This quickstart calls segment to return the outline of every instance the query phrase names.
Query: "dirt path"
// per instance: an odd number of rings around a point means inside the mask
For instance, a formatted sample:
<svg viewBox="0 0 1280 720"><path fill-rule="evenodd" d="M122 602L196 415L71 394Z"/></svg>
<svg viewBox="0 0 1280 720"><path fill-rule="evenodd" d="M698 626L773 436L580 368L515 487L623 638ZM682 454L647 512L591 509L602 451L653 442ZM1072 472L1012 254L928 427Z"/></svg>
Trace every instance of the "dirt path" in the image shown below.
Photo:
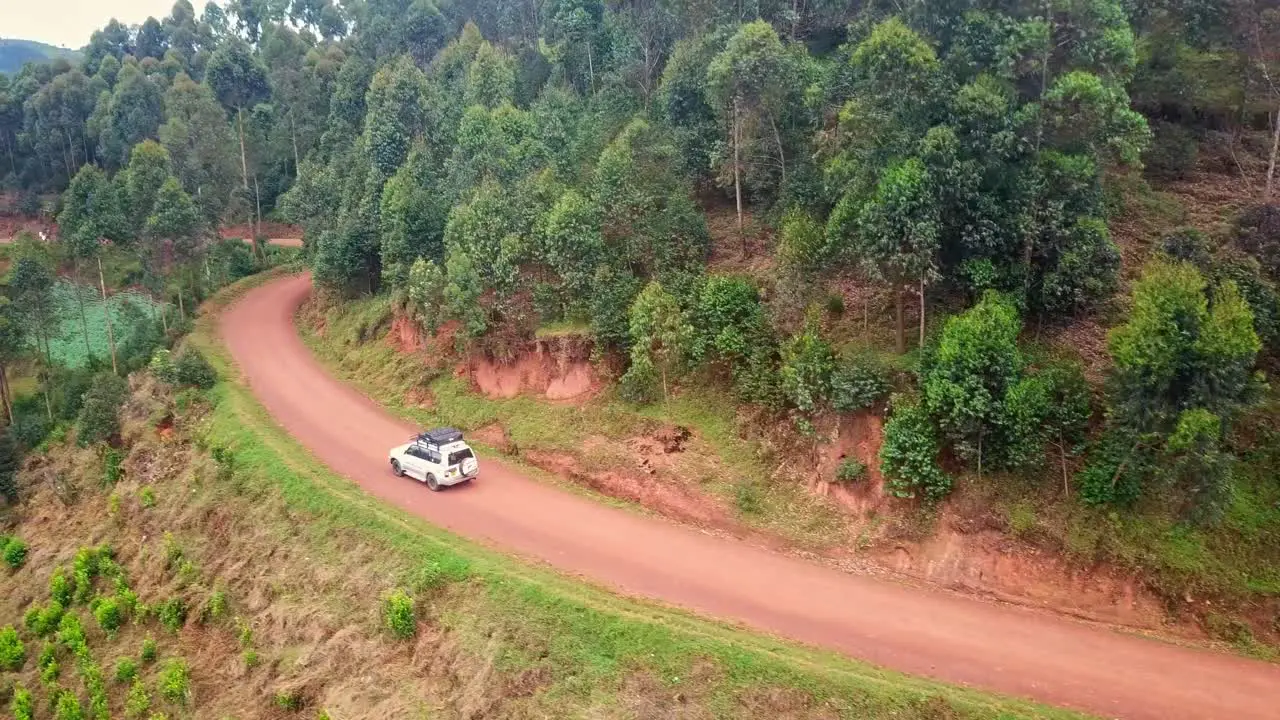
<svg viewBox="0 0 1280 720"><path fill-rule="evenodd" d="M1027 610L847 574L599 504L526 478L493 459L485 460L478 482L437 494L410 480L394 478L387 467L386 449L407 439L416 428L392 417L361 394L331 378L302 343L293 324L293 315L310 290L309 276L293 276L254 289L224 313L220 330L251 388L278 422L328 465L378 497L458 533L604 583L627 593L654 598L800 641L831 648L894 669L1115 717L1157 720L1260 719L1280 717L1280 667L1232 656L1168 645Z"/></svg>

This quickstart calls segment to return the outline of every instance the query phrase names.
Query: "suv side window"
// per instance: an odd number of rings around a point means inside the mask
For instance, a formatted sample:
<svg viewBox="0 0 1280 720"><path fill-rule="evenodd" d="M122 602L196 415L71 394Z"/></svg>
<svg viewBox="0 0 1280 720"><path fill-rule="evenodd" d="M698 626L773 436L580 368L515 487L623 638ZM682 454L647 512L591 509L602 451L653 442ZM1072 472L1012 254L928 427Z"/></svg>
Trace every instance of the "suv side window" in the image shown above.
<svg viewBox="0 0 1280 720"><path fill-rule="evenodd" d="M407 450L406 454L412 457L420 459L428 459L427 453L420 449L416 447L411 447Z"/></svg>
<svg viewBox="0 0 1280 720"><path fill-rule="evenodd" d="M430 462L434 464L440 464L440 456L438 452L430 450L426 452L426 459Z"/></svg>

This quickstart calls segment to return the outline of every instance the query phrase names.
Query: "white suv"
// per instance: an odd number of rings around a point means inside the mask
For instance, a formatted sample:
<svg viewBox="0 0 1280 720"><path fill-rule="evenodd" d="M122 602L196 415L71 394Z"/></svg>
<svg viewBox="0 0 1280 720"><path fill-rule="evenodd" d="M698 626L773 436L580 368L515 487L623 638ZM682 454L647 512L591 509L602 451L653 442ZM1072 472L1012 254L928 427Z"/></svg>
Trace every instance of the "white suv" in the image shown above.
<svg viewBox="0 0 1280 720"><path fill-rule="evenodd" d="M478 462L472 449L463 441L461 432L452 428L439 428L417 435L405 444L392 448L389 453L389 459L392 470L398 477L407 475L423 482L433 491L439 491L442 487L454 485L469 481L478 476Z"/></svg>

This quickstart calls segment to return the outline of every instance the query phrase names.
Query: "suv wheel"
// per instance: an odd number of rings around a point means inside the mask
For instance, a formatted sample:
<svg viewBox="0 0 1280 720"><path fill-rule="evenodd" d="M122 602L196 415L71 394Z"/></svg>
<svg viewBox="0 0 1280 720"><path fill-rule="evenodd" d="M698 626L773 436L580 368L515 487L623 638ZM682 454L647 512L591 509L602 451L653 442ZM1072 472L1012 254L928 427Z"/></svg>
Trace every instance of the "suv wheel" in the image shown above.
<svg viewBox="0 0 1280 720"><path fill-rule="evenodd" d="M436 478L433 474L428 473L426 476L426 483L429 490L434 491L438 491L442 489L438 482Z"/></svg>
<svg viewBox="0 0 1280 720"><path fill-rule="evenodd" d="M392 459L391 461L391 465L393 472L396 477L403 477L405 473L403 469L398 460Z"/></svg>

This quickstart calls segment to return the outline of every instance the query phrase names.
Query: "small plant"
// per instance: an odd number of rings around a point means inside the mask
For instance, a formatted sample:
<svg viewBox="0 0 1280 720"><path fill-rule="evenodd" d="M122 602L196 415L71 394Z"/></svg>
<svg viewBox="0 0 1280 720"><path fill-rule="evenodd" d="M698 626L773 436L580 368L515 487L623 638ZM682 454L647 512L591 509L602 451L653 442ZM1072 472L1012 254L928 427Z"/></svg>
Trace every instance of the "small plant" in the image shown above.
<svg viewBox="0 0 1280 720"><path fill-rule="evenodd" d="M138 665L137 661L129 657L122 657L117 660L115 667L114 676L117 683L124 684L128 684L132 682L137 678L138 670Z"/></svg>
<svg viewBox="0 0 1280 720"><path fill-rule="evenodd" d="M113 637L122 623L124 614L120 605L114 597L101 598L94 609L94 615L99 625L108 636Z"/></svg>
<svg viewBox="0 0 1280 720"><path fill-rule="evenodd" d="M153 489L149 486L145 486L140 490L139 501L142 507L148 509L155 507L156 503L156 499Z"/></svg>
<svg viewBox="0 0 1280 720"><path fill-rule="evenodd" d="M253 629L249 624L241 619L237 618L237 623L239 627L239 643L242 648L246 648L251 646L253 642Z"/></svg>
<svg viewBox="0 0 1280 720"><path fill-rule="evenodd" d="M178 704L186 704L190 691L190 674L188 666L184 661L176 659L168 661L158 674L157 679L157 686L159 694L169 701Z"/></svg>
<svg viewBox="0 0 1280 720"><path fill-rule="evenodd" d="M124 473L123 466L124 455L120 450L113 448L107 448L103 454L104 470L103 482L106 487L111 487L117 484L122 478Z"/></svg>
<svg viewBox="0 0 1280 720"><path fill-rule="evenodd" d="M3 544L3 558L5 562L11 570L16 570L21 568L25 563L28 553L28 547L25 541L18 538L10 538L7 542Z"/></svg>
<svg viewBox="0 0 1280 720"><path fill-rule="evenodd" d="M164 550L166 561L166 567L172 570L176 570L184 558L184 551L180 544L170 532L165 532L163 539Z"/></svg>
<svg viewBox="0 0 1280 720"><path fill-rule="evenodd" d="M125 717L135 720L143 718L149 710L151 705L151 698L141 679L134 679L125 701Z"/></svg>
<svg viewBox="0 0 1280 720"><path fill-rule="evenodd" d="M848 458L843 461L837 469L835 479L840 482L847 483L852 483L861 480L865 474L866 470L866 466L856 459Z"/></svg>
<svg viewBox="0 0 1280 720"><path fill-rule="evenodd" d="M21 685L15 685L11 706L12 706L14 720L34 720L35 716L35 705L31 692Z"/></svg>
<svg viewBox="0 0 1280 720"><path fill-rule="evenodd" d="M121 503L120 496L114 492L108 496L108 515L114 518L120 517Z"/></svg>
<svg viewBox="0 0 1280 720"><path fill-rule="evenodd" d="M143 663L149 664L155 661L158 653L157 644L153 637L148 635L143 641L140 652L140 657Z"/></svg>
<svg viewBox="0 0 1280 720"><path fill-rule="evenodd" d="M247 649L242 654L242 660L246 668L247 669L251 669L257 666L260 660L257 652L252 649Z"/></svg>
<svg viewBox="0 0 1280 720"><path fill-rule="evenodd" d="M407 639L416 635L416 619L414 609L414 600L408 593L401 589L397 589L384 598L383 607L383 617L385 625L392 636L398 639Z"/></svg>
<svg viewBox="0 0 1280 720"><path fill-rule="evenodd" d="M44 608L34 607L28 611L24 617L24 623L28 630L39 637L45 637L56 631L65 611L63 605L54 598Z"/></svg>
<svg viewBox="0 0 1280 720"><path fill-rule="evenodd" d="M84 714L78 699L75 694L68 691L64 691L58 697L55 707L55 720L84 720Z"/></svg>
<svg viewBox="0 0 1280 720"><path fill-rule="evenodd" d="M174 376L178 384L196 387L202 389L209 389L218 381L216 372L200 352L190 347L185 347L178 355L174 363Z"/></svg>
<svg viewBox="0 0 1280 720"><path fill-rule="evenodd" d="M65 613L60 621L57 636L58 642L77 656L82 656L88 653L87 643L83 628L78 617L71 613Z"/></svg>
<svg viewBox="0 0 1280 720"><path fill-rule="evenodd" d="M59 568L51 575L49 583L50 595L53 601L64 607L68 606L72 603L74 589L72 584L67 578L63 570Z"/></svg>
<svg viewBox="0 0 1280 720"><path fill-rule="evenodd" d="M1036 527L1038 521L1034 508L1026 503L1017 503L1008 509L1008 516L1007 520L1010 533L1015 536L1025 535Z"/></svg>
<svg viewBox="0 0 1280 720"><path fill-rule="evenodd" d="M0 630L0 670L15 672L21 669L26 660L26 650L14 627L7 626Z"/></svg>
<svg viewBox="0 0 1280 720"><path fill-rule="evenodd" d="M50 685L56 682L60 674L60 666L57 660L56 653L56 647L51 643L46 643L42 649L41 653L38 658L37 665L40 670L40 675L41 679L46 685Z"/></svg>
<svg viewBox="0 0 1280 720"><path fill-rule="evenodd" d="M745 515L751 515L758 514L761 510L761 500L759 488L755 483L748 481L742 481L737 484L735 488L735 504L740 512Z"/></svg>
<svg viewBox="0 0 1280 720"><path fill-rule="evenodd" d="M203 617L206 622L210 622L219 620L226 616L228 608L226 593L221 590L216 590L210 596L204 608Z"/></svg>
<svg viewBox="0 0 1280 720"><path fill-rule="evenodd" d="M187 607L185 601L178 597L174 597L162 602L157 612L161 625L171 632L178 632L186 622L187 614Z"/></svg>
<svg viewBox="0 0 1280 720"><path fill-rule="evenodd" d="M294 691L281 691L276 693L275 698L275 703L277 707L285 711L294 712L301 710L303 703L300 694Z"/></svg>

